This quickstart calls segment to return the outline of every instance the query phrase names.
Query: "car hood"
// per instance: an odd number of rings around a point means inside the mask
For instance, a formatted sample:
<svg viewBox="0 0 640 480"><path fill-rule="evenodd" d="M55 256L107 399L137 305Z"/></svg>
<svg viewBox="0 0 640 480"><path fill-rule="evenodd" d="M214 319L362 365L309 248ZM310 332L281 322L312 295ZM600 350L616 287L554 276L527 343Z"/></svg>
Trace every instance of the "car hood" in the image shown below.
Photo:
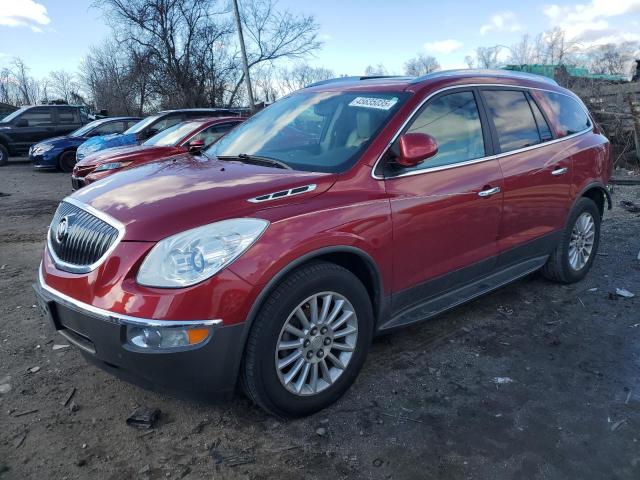
<svg viewBox="0 0 640 480"><path fill-rule="evenodd" d="M131 145L137 144L137 138L136 134L112 134L110 135L93 137L83 143L78 149L79 158L84 158L97 151L120 146Z"/></svg>
<svg viewBox="0 0 640 480"><path fill-rule="evenodd" d="M184 154L165 161L147 163L133 169L125 170L78 190L72 197L116 219L125 226L125 241L156 241L182 231L229 218L250 216L262 208L285 204L298 203L327 190L335 181L337 174L295 171L216 160L207 160L203 157ZM315 183L316 189L311 193L282 198L268 203L250 203L249 198Z"/></svg>
<svg viewBox="0 0 640 480"><path fill-rule="evenodd" d="M66 146L75 144L78 145L84 142L87 139L84 137L60 136L58 137L54 137L37 143L36 146L41 146L51 144L55 146L62 144Z"/></svg>
<svg viewBox="0 0 640 480"><path fill-rule="evenodd" d="M86 167L95 166L103 163L123 161L134 161L139 158L143 158L155 157L160 158L164 155L169 155L175 151L177 147L148 146L140 145L127 146L111 148L93 153L83 159L76 164L79 167Z"/></svg>

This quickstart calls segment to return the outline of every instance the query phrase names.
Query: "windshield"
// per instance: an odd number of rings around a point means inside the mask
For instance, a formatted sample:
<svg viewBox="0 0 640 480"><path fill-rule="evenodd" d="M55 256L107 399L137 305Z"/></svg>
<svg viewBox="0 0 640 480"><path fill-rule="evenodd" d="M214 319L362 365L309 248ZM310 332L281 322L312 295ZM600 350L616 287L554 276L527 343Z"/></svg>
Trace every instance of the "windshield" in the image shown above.
<svg viewBox="0 0 640 480"><path fill-rule="evenodd" d="M124 134L134 134L138 133L148 126L152 123L159 119L161 117L157 116L151 116L146 118L135 124L125 131Z"/></svg>
<svg viewBox="0 0 640 480"><path fill-rule="evenodd" d="M96 127L109 121L109 119L100 119L91 122L76 130L70 133L69 136L76 137L82 137Z"/></svg>
<svg viewBox="0 0 640 480"><path fill-rule="evenodd" d="M9 122L15 118L29 108L30 107L22 107L17 110L4 117L2 120L4 122Z"/></svg>
<svg viewBox="0 0 640 480"><path fill-rule="evenodd" d="M353 165L361 153L405 100L406 94L398 92L385 93L375 92L302 92L285 97L238 126L206 150L207 154L222 157L237 157L242 154L266 157L277 160L297 170L340 173Z"/></svg>
<svg viewBox="0 0 640 480"><path fill-rule="evenodd" d="M186 135L187 135L201 124L197 122L183 122L168 128L150 138L142 144L148 146L174 146Z"/></svg>

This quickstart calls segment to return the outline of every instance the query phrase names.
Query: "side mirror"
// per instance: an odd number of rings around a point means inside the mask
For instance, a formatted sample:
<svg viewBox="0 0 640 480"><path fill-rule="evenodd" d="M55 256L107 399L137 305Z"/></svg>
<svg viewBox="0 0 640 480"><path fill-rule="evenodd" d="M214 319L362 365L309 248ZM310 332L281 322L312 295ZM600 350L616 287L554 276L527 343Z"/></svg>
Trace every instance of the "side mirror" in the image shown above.
<svg viewBox="0 0 640 480"><path fill-rule="evenodd" d="M204 139L197 139L190 141L188 144L188 151L191 153L197 153L201 151L204 147L205 146L204 141Z"/></svg>
<svg viewBox="0 0 640 480"><path fill-rule="evenodd" d="M431 135L420 133L406 133L399 138L399 155L395 162L404 167L413 167L419 164L425 160L434 156L438 153L438 146L436 141Z"/></svg>
<svg viewBox="0 0 640 480"><path fill-rule="evenodd" d="M24 119L18 119L15 124L16 127L28 127L29 125L28 120Z"/></svg>

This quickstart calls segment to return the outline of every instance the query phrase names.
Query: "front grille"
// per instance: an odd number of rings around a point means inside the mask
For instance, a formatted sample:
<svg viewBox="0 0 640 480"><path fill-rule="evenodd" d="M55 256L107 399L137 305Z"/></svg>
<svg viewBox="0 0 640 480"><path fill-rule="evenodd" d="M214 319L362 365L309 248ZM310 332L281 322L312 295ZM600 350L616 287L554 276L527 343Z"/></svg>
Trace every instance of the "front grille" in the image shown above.
<svg viewBox="0 0 640 480"><path fill-rule="evenodd" d="M105 254L118 238L119 230L103 220L74 204L64 201L59 206L55 214L49 230L48 244L55 262L59 269L74 272L89 272Z"/></svg>

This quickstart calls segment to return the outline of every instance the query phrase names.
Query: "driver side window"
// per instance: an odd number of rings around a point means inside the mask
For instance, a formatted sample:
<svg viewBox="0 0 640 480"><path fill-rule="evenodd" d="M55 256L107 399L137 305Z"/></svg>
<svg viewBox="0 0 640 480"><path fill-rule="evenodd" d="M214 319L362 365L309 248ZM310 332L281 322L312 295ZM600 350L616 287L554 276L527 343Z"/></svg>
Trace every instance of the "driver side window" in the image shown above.
<svg viewBox="0 0 640 480"><path fill-rule="evenodd" d="M474 93L470 91L463 91L440 96L429 102L410 125L406 133L421 133L430 135L436 140L438 147L438 153L415 167L404 169L404 171L412 171L459 163L480 158L485 156L485 149L482 128L478 109Z"/></svg>

